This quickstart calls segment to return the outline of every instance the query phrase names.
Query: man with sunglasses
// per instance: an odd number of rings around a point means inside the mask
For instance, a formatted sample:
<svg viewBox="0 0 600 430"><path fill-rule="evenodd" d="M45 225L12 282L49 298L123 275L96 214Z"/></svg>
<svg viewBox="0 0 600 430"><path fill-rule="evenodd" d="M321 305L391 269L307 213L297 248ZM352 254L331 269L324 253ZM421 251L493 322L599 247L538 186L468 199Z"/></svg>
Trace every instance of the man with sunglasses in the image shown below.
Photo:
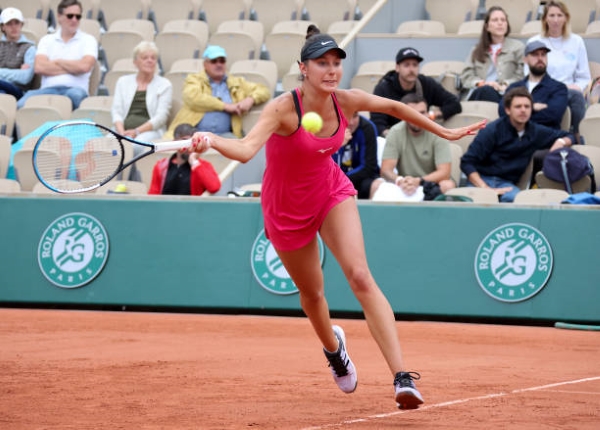
<svg viewBox="0 0 600 430"><path fill-rule="evenodd" d="M21 11L13 7L8 7L3 9L0 15L0 27L3 34L0 40L0 93L11 94L17 99L21 98L24 90L30 85L34 75L34 61L36 50L34 43L26 38L22 33L24 18Z"/></svg>
<svg viewBox="0 0 600 430"><path fill-rule="evenodd" d="M187 76L183 88L183 106L176 115L164 137L172 140L174 130L179 124L186 123L194 125L198 131L209 131L222 136L231 137L242 137L242 117L254 106L268 101L271 96L269 89L263 84L250 82L241 77L227 75L226 58L226 52L222 47L215 45L209 45L203 53L204 64L204 70Z"/></svg>
<svg viewBox="0 0 600 430"><path fill-rule="evenodd" d="M82 4L77 0L61 0L57 8L59 26L55 33L49 34L41 38L38 44L35 60L35 73L41 75L41 84L39 89L29 91L18 101L18 108L24 106L26 100L33 95L46 94L53 94L64 95L70 98L74 109L78 108L82 100L88 96L89 80L97 59L98 51L98 45L96 40L93 36L83 32L79 28L82 15Z"/></svg>

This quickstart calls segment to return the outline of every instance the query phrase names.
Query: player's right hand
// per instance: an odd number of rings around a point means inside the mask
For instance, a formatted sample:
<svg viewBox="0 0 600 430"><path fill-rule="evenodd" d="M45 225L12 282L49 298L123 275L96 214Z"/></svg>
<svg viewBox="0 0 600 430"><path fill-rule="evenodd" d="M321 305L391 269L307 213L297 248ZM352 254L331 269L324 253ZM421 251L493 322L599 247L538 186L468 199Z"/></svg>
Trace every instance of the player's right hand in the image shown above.
<svg viewBox="0 0 600 430"><path fill-rule="evenodd" d="M190 151L193 152L201 153L205 152L212 147L212 136L211 138L212 133L206 132L197 132L192 136L191 141Z"/></svg>

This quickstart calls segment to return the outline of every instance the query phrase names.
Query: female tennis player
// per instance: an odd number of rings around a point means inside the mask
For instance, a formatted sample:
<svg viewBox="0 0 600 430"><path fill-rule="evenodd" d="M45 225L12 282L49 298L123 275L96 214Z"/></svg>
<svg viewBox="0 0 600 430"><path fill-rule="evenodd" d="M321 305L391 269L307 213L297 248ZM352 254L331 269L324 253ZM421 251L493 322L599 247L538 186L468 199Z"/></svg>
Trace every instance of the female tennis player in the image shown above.
<svg viewBox="0 0 600 430"><path fill-rule="evenodd" d="M266 168L263 179L261 199L266 233L299 291L301 305L323 346L334 380L343 392L352 393L357 387L357 372L348 354L343 329L332 324L326 299L317 238L318 233L337 260L363 310L370 332L377 343L394 377L395 399L400 409L416 409L424 400L412 381L421 377L418 373L405 371L393 310L372 276L367 263L361 224L353 185L330 156L341 147L349 118L357 111L371 111L382 112L413 123L446 139L455 140L484 127L484 121L458 129L446 129L402 103L373 95L357 89L339 90L338 85L342 77L342 61L347 55L328 34L317 34L308 38L302 48L299 66L302 78L299 88L276 97L265 106L256 124L243 139L227 139L207 132L196 132L192 138L191 151L203 152L212 147L229 158L247 163L266 143ZM317 112L323 120L323 126L315 135L300 127L302 115L309 111Z"/></svg>

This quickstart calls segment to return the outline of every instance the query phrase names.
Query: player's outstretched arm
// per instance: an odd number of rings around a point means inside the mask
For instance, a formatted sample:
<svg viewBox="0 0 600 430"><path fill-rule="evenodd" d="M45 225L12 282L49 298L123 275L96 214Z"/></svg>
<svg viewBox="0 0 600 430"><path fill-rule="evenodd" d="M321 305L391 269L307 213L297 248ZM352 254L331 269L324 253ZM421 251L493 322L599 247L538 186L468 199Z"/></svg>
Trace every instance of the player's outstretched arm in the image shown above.
<svg viewBox="0 0 600 430"><path fill-rule="evenodd" d="M465 127L453 129L449 129L443 126L414 110L403 103L371 94L359 89L353 89L349 90L340 90L336 94L347 116L357 111L381 112L412 123L441 137L450 140L457 140L467 135L474 134L479 130L485 127L487 121L483 120Z"/></svg>

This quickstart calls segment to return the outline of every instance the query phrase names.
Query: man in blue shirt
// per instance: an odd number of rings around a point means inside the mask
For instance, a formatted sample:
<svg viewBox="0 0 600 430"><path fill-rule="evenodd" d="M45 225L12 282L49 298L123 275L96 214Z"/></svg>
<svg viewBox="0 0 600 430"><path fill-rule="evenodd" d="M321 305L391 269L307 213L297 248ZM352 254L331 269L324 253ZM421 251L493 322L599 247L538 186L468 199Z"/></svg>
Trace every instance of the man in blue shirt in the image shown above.
<svg viewBox="0 0 600 430"><path fill-rule="evenodd" d="M26 38L22 33L24 20L22 12L18 9L11 7L6 7L0 15L0 26L3 34L0 40L0 93L12 94L16 99L21 98L24 92L29 86L34 76L34 65L36 50L34 43Z"/></svg>
<svg viewBox="0 0 600 430"><path fill-rule="evenodd" d="M377 131L376 127L370 120L355 113L349 121L344 143L338 151L332 155L333 159L341 168L352 182L358 193L358 199L369 199L371 196L371 188L374 180L379 177L379 168L377 158Z"/></svg>
<svg viewBox="0 0 600 430"><path fill-rule="evenodd" d="M533 102L531 95L526 87L517 87L507 92L504 97L504 104L506 115L492 122L479 132L461 159L461 169L467 177L470 186L494 189L500 197L500 202L512 202L515 196L520 190L516 184L526 169L534 152L540 149L548 149L553 150L572 145L575 140L574 136L565 131L553 129L530 121Z"/></svg>
<svg viewBox="0 0 600 430"><path fill-rule="evenodd" d="M533 111L531 120L539 124L545 125L552 128L560 129L562 119L568 104L568 90L565 84L550 77L547 73L547 67L548 61L547 54L550 50L542 41L534 41L527 44L525 51L525 62L528 66L530 73L522 80L515 82L508 87L507 91L516 87L526 87L532 95L533 103ZM506 114L502 100L499 104L499 116L505 116Z"/></svg>

